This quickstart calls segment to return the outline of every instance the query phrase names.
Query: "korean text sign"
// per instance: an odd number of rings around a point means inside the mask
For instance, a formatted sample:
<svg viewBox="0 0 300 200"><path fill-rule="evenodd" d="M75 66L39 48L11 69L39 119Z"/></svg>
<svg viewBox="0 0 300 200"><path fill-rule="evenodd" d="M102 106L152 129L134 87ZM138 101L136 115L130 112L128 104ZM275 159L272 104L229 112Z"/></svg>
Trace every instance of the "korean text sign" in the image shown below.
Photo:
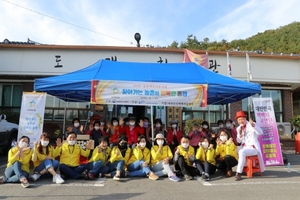
<svg viewBox="0 0 300 200"><path fill-rule="evenodd" d="M29 137L30 138L31 148L33 143L33 142L38 141L40 140L40 136L42 132L43 128L44 113L45 109L46 93L27 92L23 92L20 117L19 123L18 138L22 137L24 135Z"/></svg>
<svg viewBox="0 0 300 200"><path fill-rule="evenodd" d="M277 127L274 110L273 106L273 102L271 98L253 98L253 103L256 121L256 124L263 130L263 134L259 139L262 151L263 158L266 166L277 165L283 165L283 160L282 156L281 149Z"/></svg>
<svg viewBox="0 0 300 200"><path fill-rule="evenodd" d="M191 84L177 84L173 83L151 82L141 82L119 81L97 81L92 81L91 96L91 103L96 104L111 104L134 105L146 105L169 106L196 107L207 107L207 85Z"/></svg>

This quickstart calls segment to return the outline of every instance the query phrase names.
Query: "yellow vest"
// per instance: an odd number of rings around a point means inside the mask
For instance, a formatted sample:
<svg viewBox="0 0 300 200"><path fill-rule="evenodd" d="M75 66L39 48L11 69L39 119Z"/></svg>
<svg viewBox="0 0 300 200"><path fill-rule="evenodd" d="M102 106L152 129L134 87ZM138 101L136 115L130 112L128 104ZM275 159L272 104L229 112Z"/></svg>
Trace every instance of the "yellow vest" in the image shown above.
<svg viewBox="0 0 300 200"><path fill-rule="evenodd" d="M56 147L55 150L52 146L48 146L49 150L48 155L39 152L38 149L34 149L33 151L36 151L37 157L37 159L34 163L33 161L34 167L35 168L40 165L41 162L46 159L46 156L50 156L53 157L54 160L57 156L59 156L61 149L61 147Z"/></svg>
<svg viewBox="0 0 300 200"><path fill-rule="evenodd" d="M128 164L130 164L138 160L143 160L148 163L150 163L150 150L147 148L146 147L143 149L136 147L133 150L133 152L128 162Z"/></svg>
<svg viewBox="0 0 300 200"><path fill-rule="evenodd" d="M193 147L189 145L188 149L186 150L180 145L178 146L177 147L178 151L179 149L179 154L184 157L184 159L187 165L192 166L192 164L189 159L188 155L190 156L192 156L190 155L195 156L194 153L194 149Z"/></svg>
<svg viewBox="0 0 300 200"><path fill-rule="evenodd" d="M131 153L131 149L129 148L127 148L126 152L124 157L123 157L119 148L117 147L119 146L115 146L111 151L110 157L109 161L112 163L116 161L123 160L125 161L125 167L127 164ZM118 154L115 153L118 152Z"/></svg>
<svg viewBox="0 0 300 200"><path fill-rule="evenodd" d="M102 152L98 152L99 146L97 146L93 151L92 156L89 161L89 162L93 162L102 161L103 163L107 163L109 157L111 152L111 150L108 146L104 154L103 150Z"/></svg>
<svg viewBox="0 0 300 200"><path fill-rule="evenodd" d="M159 148L158 145L156 145L151 148L151 165L153 165L163 160L168 157L171 159L173 158L173 155L170 148L167 145L163 146L161 151L158 151Z"/></svg>
<svg viewBox="0 0 300 200"><path fill-rule="evenodd" d="M236 146L233 141L230 145L228 145L225 143L224 143L221 145L217 145L216 150L216 155L220 155L220 158L224 158L227 154L228 155L232 156L238 160L238 157L236 149Z"/></svg>
<svg viewBox="0 0 300 200"><path fill-rule="evenodd" d="M73 145L68 145L68 143L67 142L63 143L63 144L61 148L60 157L60 163L71 167L75 167L79 166L80 156L88 157L90 152L88 149L84 150L77 144Z"/></svg>
<svg viewBox="0 0 300 200"><path fill-rule="evenodd" d="M216 163L216 159L215 161L216 154L215 149L211 148L210 148L206 150L202 147L202 146L198 148L196 155L196 159L200 161L202 163L204 163L206 161L213 165L217 164Z"/></svg>
<svg viewBox="0 0 300 200"><path fill-rule="evenodd" d="M10 149L8 155L8 162L7 167L9 167L15 163L17 161L19 161L21 164L21 169L26 172L29 173L30 173L30 163L33 151L32 149L27 149L29 150L24 151L24 157L22 158L19 156L14 156L17 154L18 150L18 148L16 147L14 147Z"/></svg>

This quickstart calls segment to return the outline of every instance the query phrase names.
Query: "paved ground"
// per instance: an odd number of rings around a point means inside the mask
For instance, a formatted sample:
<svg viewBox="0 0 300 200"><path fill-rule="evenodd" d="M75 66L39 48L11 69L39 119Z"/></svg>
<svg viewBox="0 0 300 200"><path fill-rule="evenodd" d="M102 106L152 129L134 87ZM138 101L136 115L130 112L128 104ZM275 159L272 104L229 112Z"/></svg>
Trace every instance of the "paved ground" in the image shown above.
<svg viewBox="0 0 300 200"><path fill-rule="evenodd" d="M298 199L300 194L300 156L296 155L292 152L288 152L287 156L292 167L292 172L288 174L285 166L268 167L261 177L257 175L249 179L246 178L238 182L234 181L234 178L225 178L221 173L216 173L208 183L200 180L182 181L177 183L170 181L166 178L155 181L150 180L146 178L135 178L125 179L119 182L111 179L100 179L92 181L78 180L80 181L67 180L65 184L59 185L53 184L50 179L40 180L32 184L30 188L23 189L19 184L6 184L0 185L0 199L56 199L60 198L65 199L87 199L91 200L98 199L179 199L220 199L224 200L229 199L262 199L266 200L293 199ZM0 174L2 175L5 168L6 156L0 154Z"/></svg>

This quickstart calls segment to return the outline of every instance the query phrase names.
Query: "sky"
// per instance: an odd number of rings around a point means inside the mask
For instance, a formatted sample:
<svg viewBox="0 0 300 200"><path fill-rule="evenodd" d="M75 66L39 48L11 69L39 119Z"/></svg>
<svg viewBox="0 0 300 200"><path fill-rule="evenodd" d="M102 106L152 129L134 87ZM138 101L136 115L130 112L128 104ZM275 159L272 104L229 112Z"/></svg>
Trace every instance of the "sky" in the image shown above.
<svg viewBox="0 0 300 200"><path fill-rule="evenodd" d="M192 34L200 40L207 37L211 41L220 41L224 39L228 41L236 39L245 39L265 30L274 29L300 20L300 4L298 0L178 0L73 0L0 0L0 19L1 23L0 36L0 41L7 39L11 41L21 41L26 42L28 38L41 44L74 45L119 46L137 46L133 35L137 32L141 34L141 45L168 46L174 41L180 42L185 41L188 35Z"/></svg>

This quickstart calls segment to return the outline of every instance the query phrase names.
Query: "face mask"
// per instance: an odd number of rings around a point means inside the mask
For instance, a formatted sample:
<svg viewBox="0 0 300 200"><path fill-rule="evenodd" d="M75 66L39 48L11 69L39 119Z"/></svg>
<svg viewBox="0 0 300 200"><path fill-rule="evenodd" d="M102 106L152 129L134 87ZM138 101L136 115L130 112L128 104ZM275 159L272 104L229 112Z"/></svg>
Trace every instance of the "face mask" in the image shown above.
<svg viewBox="0 0 300 200"><path fill-rule="evenodd" d="M129 122L127 122L124 124L128 126L129 124Z"/></svg>
<svg viewBox="0 0 300 200"><path fill-rule="evenodd" d="M220 136L220 140L223 142L225 142L227 140L227 136Z"/></svg>
<svg viewBox="0 0 300 200"><path fill-rule="evenodd" d="M104 126L106 124L104 122L100 122L100 125Z"/></svg>
<svg viewBox="0 0 300 200"><path fill-rule="evenodd" d="M203 128L206 129L209 127L207 125L203 125Z"/></svg>
<svg viewBox="0 0 300 200"><path fill-rule="evenodd" d="M149 124L148 122L143 122L143 127L147 128Z"/></svg>
<svg viewBox="0 0 300 200"><path fill-rule="evenodd" d="M74 123L74 127L79 127L80 124L78 123Z"/></svg>
<svg viewBox="0 0 300 200"><path fill-rule="evenodd" d="M20 142L18 146L21 148L24 148L28 146L29 145L25 142Z"/></svg>
<svg viewBox="0 0 300 200"><path fill-rule="evenodd" d="M176 128L177 126L177 124L172 124L172 128Z"/></svg>
<svg viewBox="0 0 300 200"><path fill-rule="evenodd" d="M142 148L144 148L146 145L146 143L142 142L143 143L139 143Z"/></svg>
<svg viewBox="0 0 300 200"><path fill-rule="evenodd" d="M113 122L113 126L118 126L118 122Z"/></svg>
<svg viewBox="0 0 300 200"><path fill-rule="evenodd" d="M157 140L157 143L159 146L164 144L164 140Z"/></svg>
<svg viewBox="0 0 300 200"><path fill-rule="evenodd" d="M49 141L41 141L41 145L45 147L46 146L49 144Z"/></svg>
<svg viewBox="0 0 300 200"><path fill-rule="evenodd" d="M133 126L134 124L135 126L135 122L129 122L129 125Z"/></svg>
<svg viewBox="0 0 300 200"><path fill-rule="evenodd" d="M223 124L222 124L218 126L220 127L218 128L223 128Z"/></svg>
<svg viewBox="0 0 300 200"><path fill-rule="evenodd" d="M207 147L208 149L208 142L202 142L202 147L206 149Z"/></svg>
<svg viewBox="0 0 300 200"><path fill-rule="evenodd" d="M94 130L99 130L101 128L98 126L93 127L96 129Z"/></svg>
<svg viewBox="0 0 300 200"><path fill-rule="evenodd" d="M226 124L226 128L231 128L231 124Z"/></svg>
<svg viewBox="0 0 300 200"><path fill-rule="evenodd" d="M155 126L156 128L160 128L161 126L161 124L156 124Z"/></svg>
<svg viewBox="0 0 300 200"><path fill-rule="evenodd" d="M75 140L70 140L69 139L68 144L72 146L75 145L76 140L75 142Z"/></svg>
<svg viewBox="0 0 300 200"><path fill-rule="evenodd" d="M189 143L183 143L181 144L183 148L188 148L189 147Z"/></svg>

